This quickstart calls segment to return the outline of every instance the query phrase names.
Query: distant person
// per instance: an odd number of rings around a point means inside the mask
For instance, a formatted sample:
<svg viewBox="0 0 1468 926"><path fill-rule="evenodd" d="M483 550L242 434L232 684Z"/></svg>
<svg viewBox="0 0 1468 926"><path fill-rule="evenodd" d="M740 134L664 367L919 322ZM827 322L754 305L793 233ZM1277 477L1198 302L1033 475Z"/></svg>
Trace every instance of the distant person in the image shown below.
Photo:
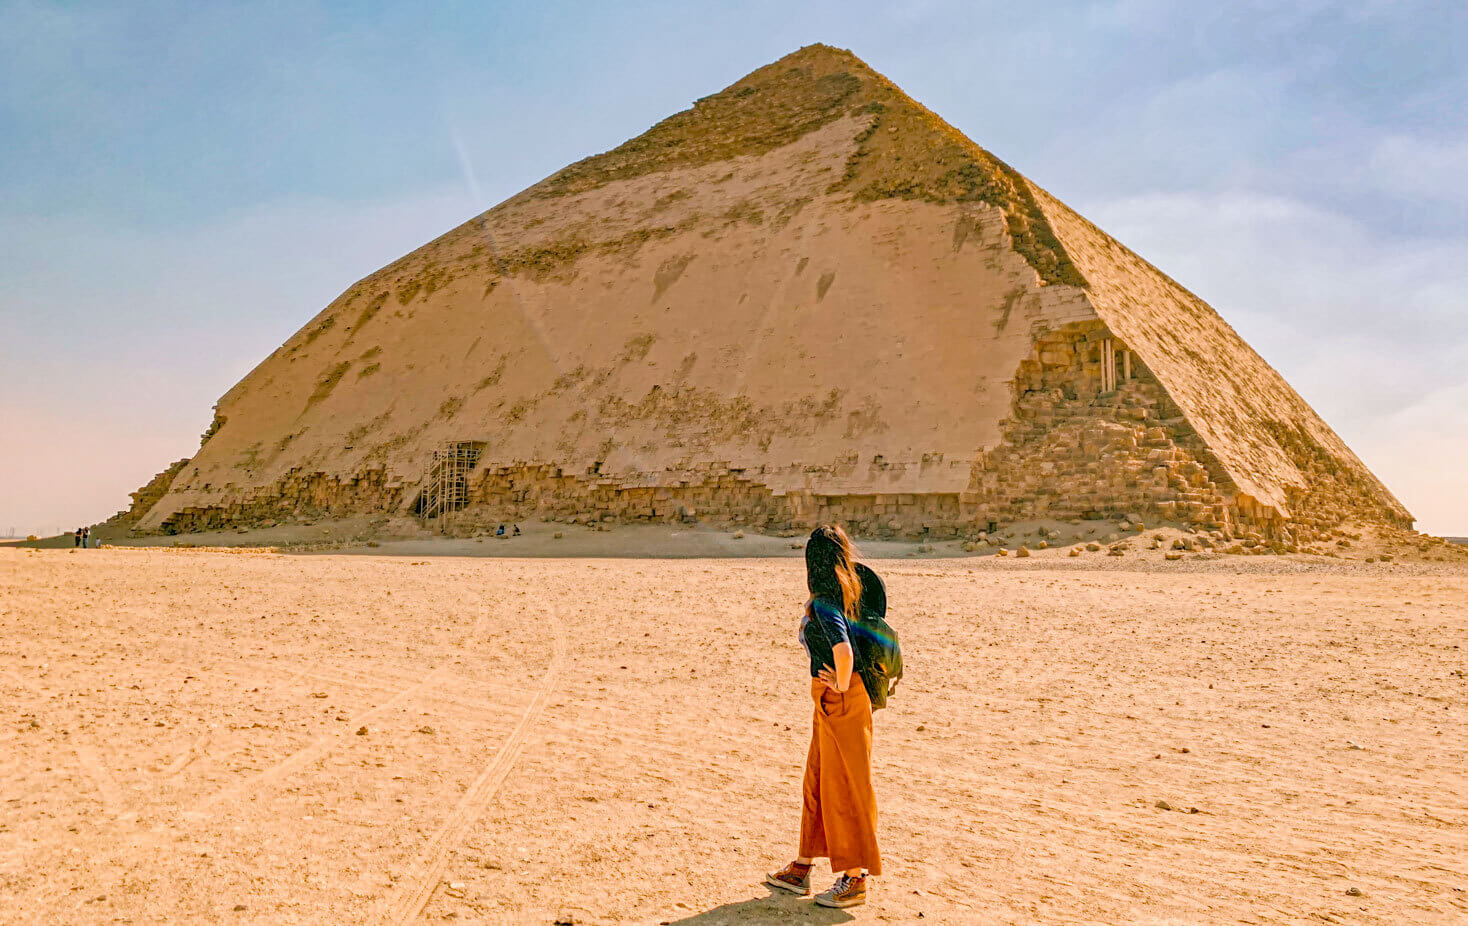
<svg viewBox="0 0 1468 926"><path fill-rule="evenodd" d="M79 547L82 545L83 533L82 529L79 527L74 532L74 547Z"/></svg>
<svg viewBox="0 0 1468 926"><path fill-rule="evenodd" d="M82 548L88 548L90 545L90 528L85 526L82 530Z"/></svg>
<svg viewBox="0 0 1468 926"><path fill-rule="evenodd" d="M499 524L495 536L501 538L505 537L506 533L506 529L504 524Z"/></svg>
<svg viewBox="0 0 1468 926"><path fill-rule="evenodd" d="M513 536L517 537L521 536L521 531L517 523L513 527Z"/></svg>
<svg viewBox="0 0 1468 926"><path fill-rule="evenodd" d="M841 872L832 887L816 896L816 904L841 909L866 903L868 875L881 875L880 854L876 838L877 810L871 772L872 700L856 671L852 627L860 616L862 589L849 536L837 525L825 525L812 532L805 548L809 597L797 633L809 657L811 698L814 702L813 728L803 782L803 805L797 858L780 871L767 875L767 884L803 896L810 893L810 872L815 858L828 858L833 871Z"/></svg>

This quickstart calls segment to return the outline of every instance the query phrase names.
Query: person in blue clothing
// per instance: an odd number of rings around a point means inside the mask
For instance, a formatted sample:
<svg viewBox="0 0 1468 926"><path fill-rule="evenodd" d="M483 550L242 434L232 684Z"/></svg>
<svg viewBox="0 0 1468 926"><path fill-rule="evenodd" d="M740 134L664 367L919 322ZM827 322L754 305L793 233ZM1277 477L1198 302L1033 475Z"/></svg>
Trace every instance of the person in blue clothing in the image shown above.
<svg viewBox="0 0 1468 926"><path fill-rule="evenodd" d="M804 896L810 893L810 871L816 858L828 858L833 871L841 873L832 887L816 896L816 903L841 909L866 902L868 876L881 874L881 859L876 837L877 810L871 775L872 700L856 670L850 623L860 616L862 589L851 540L839 525L825 525L812 532L805 548L809 597L800 623L799 638L808 656L814 705L812 737L803 782L803 805L797 858L784 868L765 877L768 885Z"/></svg>

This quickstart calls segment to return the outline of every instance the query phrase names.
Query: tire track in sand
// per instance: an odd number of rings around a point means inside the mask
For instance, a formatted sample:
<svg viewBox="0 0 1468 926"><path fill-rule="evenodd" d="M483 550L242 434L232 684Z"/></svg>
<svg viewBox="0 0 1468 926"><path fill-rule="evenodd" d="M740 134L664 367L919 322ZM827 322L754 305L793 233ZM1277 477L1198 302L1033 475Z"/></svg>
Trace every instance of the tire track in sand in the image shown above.
<svg viewBox="0 0 1468 926"><path fill-rule="evenodd" d="M246 779L225 788L205 800L190 811L183 811L186 817L204 815L220 804L275 781L322 758L367 721L409 700L420 692L432 688L446 673L442 666L431 671L419 682L399 690L388 700L352 717L340 730L324 735L272 766ZM467 634L466 643L477 639L487 626L488 612L486 608ZM309 663L292 676L288 684L310 674L315 664Z"/></svg>
<svg viewBox="0 0 1468 926"><path fill-rule="evenodd" d="M555 687L566 653L567 644L563 625L557 610L548 610L554 636L552 657L534 698L505 742L467 790L444 823L423 847L414 863L414 868L423 872L410 880L412 885L389 910L383 921L392 924L405 924L418 917L438 887L450 853L482 813L510 772L524 745L529 730L538 719Z"/></svg>
<svg viewBox="0 0 1468 926"><path fill-rule="evenodd" d="M203 813L248 791L254 791L306 766L323 757L369 720L409 700L420 691L437 683L443 669L434 669L421 682L397 691L390 699L351 718L341 729L320 737L276 764L246 779L225 788L186 813Z"/></svg>
<svg viewBox="0 0 1468 926"><path fill-rule="evenodd" d="M92 747L77 743L72 748L84 772L92 782L99 796L106 814L115 816L121 812L124 806L123 795L115 780Z"/></svg>
<svg viewBox="0 0 1468 926"><path fill-rule="evenodd" d="M124 794L110 770L101 760L95 748L85 743L73 741L72 750L83 773L92 784L103 807L104 813L110 816L118 816L125 808ZM46 691L35 683L10 670L0 671L0 680L4 680L41 698L47 697Z"/></svg>

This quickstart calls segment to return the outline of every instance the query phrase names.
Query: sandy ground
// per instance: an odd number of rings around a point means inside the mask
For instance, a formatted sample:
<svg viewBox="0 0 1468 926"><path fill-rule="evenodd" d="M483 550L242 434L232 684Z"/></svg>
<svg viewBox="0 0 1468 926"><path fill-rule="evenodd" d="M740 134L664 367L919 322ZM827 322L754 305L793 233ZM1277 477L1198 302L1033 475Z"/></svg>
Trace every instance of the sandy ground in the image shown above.
<svg viewBox="0 0 1468 926"><path fill-rule="evenodd" d="M866 907L842 914L768 892L759 880L792 854L811 708L793 624L803 596L800 562L788 559L538 559L288 554L161 549L0 551L0 921L25 923L332 922L668 923L906 921L1008 923L1465 923L1468 913L1468 572L1439 564L1311 564L1278 557L1222 557L1171 563L1107 558L1012 560L984 558L881 561L911 673L891 708L876 715L876 769L886 870Z"/></svg>
<svg viewBox="0 0 1468 926"><path fill-rule="evenodd" d="M374 555L569 558L695 558L800 557L805 532L788 537L765 535L730 524L577 524L531 520L520 522L521 536L497 537L494 524L455 525L458 537L448 538L408 517L365 516L170 535L132 535L125 525L106 523L93 526L93 544L128 546L270 548L293 553L330 552ZM1160 561L1177 540L1203 536L1179 523L1154 524L1139 532L1124 521L1091 520L1031 520L1010 525L993 535L993 543L971 550L960 540L920 543L861 539L863 554L879 559L995 556L1001 546L1013 554L1024 544L1038 559L1063 559L1072 547L1082 547L1088 568L1108 557L1093 555L1084 545L1095 542L1108 549L1116 540L1125 543L1126 563L1103 562L1100 568L1131 568L1138 557ZM1384 537L1365 527L1343 546L1324 541L1314 545L1330 556L1289 555L1284 561L1328 565L1375 562L1384 553L1399 564L1455 563L1468 569L1468 539L1402 534ZM0 548L73 549L75 540L68 534L31 541L0 541ZM1187 560L1211 559L1230 542L1221 541L1210 549L1188 553ZM1049 549L1041 549L1039 529L1047 531ZM1269 569L1293 569L1277 563Z"/></svg>

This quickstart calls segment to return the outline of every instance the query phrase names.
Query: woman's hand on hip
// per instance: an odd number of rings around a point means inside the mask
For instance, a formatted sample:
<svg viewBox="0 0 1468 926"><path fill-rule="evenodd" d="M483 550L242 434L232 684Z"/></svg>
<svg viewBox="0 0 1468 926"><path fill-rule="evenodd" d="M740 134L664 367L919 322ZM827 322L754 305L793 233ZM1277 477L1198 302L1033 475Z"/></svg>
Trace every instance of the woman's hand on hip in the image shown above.
<svg viewBox="0 0 1468 926"><path fill-rule="evenodd" d="M838 687L836 673L835 669L829 665L825 665L818 673L817 678L830 689L838 693L843 693L847 688Z"/></svg>

